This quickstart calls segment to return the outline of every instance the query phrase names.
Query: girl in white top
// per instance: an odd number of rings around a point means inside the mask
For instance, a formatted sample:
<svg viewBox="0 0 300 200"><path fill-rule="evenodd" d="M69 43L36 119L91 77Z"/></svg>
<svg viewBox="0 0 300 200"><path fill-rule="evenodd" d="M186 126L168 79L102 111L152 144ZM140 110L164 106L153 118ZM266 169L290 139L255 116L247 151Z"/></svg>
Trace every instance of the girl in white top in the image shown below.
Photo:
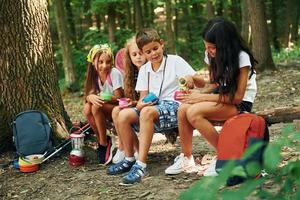
<svg viewBox="0 0 300 200"><path fill-rule="evenodd" d="M180 159L176 159L176 162L164 171L168 174L177 174L183 171L187 171L195 165L192 153L192 142L193 130L197 129L208 142L216 149L218 140L218 135L217 131L210 121L223 121L243 111L251 112L252 106L257 90L256 86L254 64L257 63L250 51L238 33L233 23L228 21L223 18L218 17L209 21L202 34L206 50L204 61L208 64L210 78L209 82L211 85L210 90L206 93L192 92L179 97L182 103L178 110L178 120L180 140L183 154L180 155ZM195 75L186 77L189 87L193 87ZM202 86L206 84L204 78Z"/></svg>
<svg viewBox="0 0 300 200"><path fill-rule="evenodd" d="M111 116L113 108L117 105L117 99L123 97L123 81L122 74L117 69L113 68L113 54L111 49L108 44L104 44L100 45L95 45L90 51L87 57L88 65L85 84L85 97L84 114L97 137L98 143L98 147L97 151L98 155L98 159L100 164L106 164L110 162L112 158L112 152L113 148L112 144L110 136L106 136L106 120L111 120ZM103 96L104 91L107 95Z"/></svg>

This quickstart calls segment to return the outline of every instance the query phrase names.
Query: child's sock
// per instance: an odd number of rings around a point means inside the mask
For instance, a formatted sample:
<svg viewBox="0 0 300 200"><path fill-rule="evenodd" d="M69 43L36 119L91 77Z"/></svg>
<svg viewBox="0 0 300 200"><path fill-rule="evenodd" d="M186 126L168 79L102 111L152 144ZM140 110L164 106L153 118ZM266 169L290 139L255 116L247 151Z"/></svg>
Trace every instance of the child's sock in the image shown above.
<svg viewBox="0 0 300 200"><path fill-rule="evenodd" d="M138 165L142 166L144 168L148 167L147 166L147 164L142 162L139 160L136 161Z"/></svg>
<svg viewBox="0 0 300 200"><path fill-rule="evenodd" d="M135 161L135 157L125 157L125 159L131 162Z"/></svg>

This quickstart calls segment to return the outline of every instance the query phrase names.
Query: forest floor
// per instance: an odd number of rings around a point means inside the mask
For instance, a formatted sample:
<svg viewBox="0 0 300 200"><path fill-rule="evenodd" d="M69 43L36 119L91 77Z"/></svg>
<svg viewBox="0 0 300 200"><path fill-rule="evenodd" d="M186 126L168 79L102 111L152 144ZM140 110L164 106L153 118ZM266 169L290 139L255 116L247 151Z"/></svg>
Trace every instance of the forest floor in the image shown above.
<svg viewBox="0 0 300 200"><path fill-rule="evenodd" d="M175 145L165 144L165 136L155 136L149 154L148 164L150 176L141 183L129 187L119 185L122 176L109 176L105 173L107 167L98 165L96 159L96 155L93 149L86 147L87 160L84 166L80 167L70 167L68 163L68 152L64 152L59 156L40 166L40 170L34 173L22 173L12 167L4 168L0 169L0 199L108 199L177 199L182 191L186 190L197 181L201 181L202 177L194 174L183 174L176 176L165 176L164 171L168 166L172 164L173 160L180 152L179 138ZM300 63L295 63L295 66L284 67L282 66L275 71L267 71L257 75L258 92L254 107L254 111L268 110L273 108L285 106L300 106ZM65 108L73 121L85 120L82 114L82 98L78 93L64 96ZM193 140L193 151L195 157L200 157L208 153L213 154L212 150L200 136L195 136ZM278 123L270 126L271 142L279 136L286 123ZM300 159L300 152L285 152L285 162L292 158ZM0 155L0 163L5 163L12 159L13 153L9 152ZM300 129L300 120L294 120L294 124Z"/></svg>

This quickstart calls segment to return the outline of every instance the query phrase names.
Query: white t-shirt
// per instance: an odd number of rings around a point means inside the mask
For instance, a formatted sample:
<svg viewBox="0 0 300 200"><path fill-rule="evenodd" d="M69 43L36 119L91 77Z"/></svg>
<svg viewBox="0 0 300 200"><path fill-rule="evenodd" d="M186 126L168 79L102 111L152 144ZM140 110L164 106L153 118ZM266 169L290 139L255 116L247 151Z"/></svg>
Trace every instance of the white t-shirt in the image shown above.
<svg viewBox="0 0 300 200"><path fill-rule="evenodd" d="M256 73L253 73L250 79L248 78L248 80L246 90L243 99L243 101L248 101L253 103L257 92L256 75ZM248 67L252 68L249 55L244 51L241 51L239 54L239 68ZM205 51L205 56L204 61L209 65L210 63L207 51ZM250 77L251 73L251 69L249 72L249 76L248 77Z"/></svg>
<svg viewBox="0 0 300 200"><path fill-rule="evenodd" d="M112 68L110 76L111 77L111 81L112 83L110 85L108 78L107 79L104 83L103 86L100 80L98 78L98 84L100 91L113 93L113 91L119 88L123 88L123 77L121 73L118 69L114 68Z"/></svg>
<svg viewBox="0 0 300 200"><path fill-rule="evenodd" d="M161 65L157 71L153 71L151 64L149 61L140 68L136 85L136 91L148 91L148 73L149 75L149 92L152 92L158 96L160 100L174 100L174 92L179 90L178 82L178 78L189 75L193 75L196 73L192 67L182 58L176 55L168 55L167 58L167 64L166 62L164 81L163 80L163 74L166 58L164 55ZM161 85L162 83L162 88L160 96L159 95Z"/></svg>

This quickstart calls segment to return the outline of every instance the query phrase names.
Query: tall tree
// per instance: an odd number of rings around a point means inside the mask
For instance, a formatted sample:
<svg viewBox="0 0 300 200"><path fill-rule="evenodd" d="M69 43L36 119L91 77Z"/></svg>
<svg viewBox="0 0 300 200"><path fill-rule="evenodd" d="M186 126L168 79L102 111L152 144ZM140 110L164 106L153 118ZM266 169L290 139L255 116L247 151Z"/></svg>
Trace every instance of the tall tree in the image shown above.
<svg viewBox="0 0 300 200"><path fill-rule="evenodd" d="M77 40L76 36L76 32L74 20L74 16L71 4L71 0L65 0L66 16L68 23L69 29L72 34L70 35L72 40L73 44L76 44Z"/></svg>
<svg viewBox="0 0 300 200"><path fill-rule="evenodd" d="M213 18L214 16L214 7L211 0L207 0L206 4L207 18L208 20Z"/></svg>
<svg viewBox="0 0 300 200"><path fill-rule="evenodd" d="M61 137L67 136L68 132L65 124L70 121L65 111L58 84L57 73L52 49L48 18L47 0L21 0L17 1L5 0L0 0L0 25L1 29L0 34L0 44L1 48L0 55L0 89L1 93L0 106L0 150L12 143L11 142L12 134L9 125L15 115L20 112L29 109L37 109L46 113L50 118L55 134Z"/></svg>
<svg viewBox="0 0 300 200"><path fill-rule="evenodd" d="M248 43L250 42L250 29L249 16L249 12L247 7L247 3L246 1L248 0L242 0L241 3L242 22L241 27L242 25L241 30L241 34L244 40Z"/></svg>
<svg viewBox="0 0 300 200"><path fill-rule="evenodd" d="M62 49L63 61L64 74L66 85L68 89L76 89L76 82L74 70L73 60L72 49L70 41L70 32L69 27L65 25L68 24L63 3L61 0L55 0L54 4L55 8L56 20L57 28L59 37L60 45Z"/></svg>
<svg viewBox="0 0 300 200"><path fill-rule="evenodd" d="M135 30L137 31L143 28L143 23L144 25L142 11L141 1L139 0L134 0L134 7L135 21L134 19L135 25Z"/></svg>
<svg viewBox="0 0 300 200"><path fill-rule="evenodd" d="M252 50L255 57L258 61L259 62L257 66L256 66L258 70L262 71L266 69L274 69L275 67L274 63L272 58L270 45L268 39L268 32L266 19L265 14L265 9L264 2L261 0L251 1L253 0L247 0L247 4L249 9L250 14L251 13L250 17L250 21L252 36Z"/></svg>
<svg viewBox="0 0 300 200"><path fill-rule="evenodd" d="M132 20L132 14L129 0L126 0L125 3L126 20L127 28L132 29L133 29Z"/></svg>
<svg viewBox="0 0 300 200"><path fill-rule="evenodd" d="M299 20L300 16L300 1L298 0L293 0L293 7L292 20L291 37L291 41L297 41L298 39Z"/></svg>
<svg viewBox="0 0 300 200"><path fill-rule="evenodd" d="M282 46L285 47L289 47L290 37L291 30L292 18L291 14L292 12L292 0L286 0L285 3L285 14L284 21L285 23L284 28L284 32L282 40Z"/></svg>
<svg viewBox="0 0 300 200"><path fill-rule="evenodd" d="M277 27L278 19L278 11L277 13L278 7L278 0L272 0L271 11L271 22L272 38L272 42L275 50L279 51L280 49L280 44L278 36L278 25Z"/></svg>
<svg viewBox="0 0 300 200"><path fill-rule="evenodd" d="M115 32L116 28L115 19L116 18L115 5L112 1L111 3L108 3L107 13L108 15L108 24L109 38L109 42L111 42L111 43L115 41Z"/></svg>
<svg viewBox="0 0 300 200"><path fill-rule="evenodd" d="M167 43L167 48L169 53L173 53L174 54L176 53L175 38L173 26L172 16L172 2L171 0L167 0L165 1L166 11L166 32L168 40Z"/></svg>

